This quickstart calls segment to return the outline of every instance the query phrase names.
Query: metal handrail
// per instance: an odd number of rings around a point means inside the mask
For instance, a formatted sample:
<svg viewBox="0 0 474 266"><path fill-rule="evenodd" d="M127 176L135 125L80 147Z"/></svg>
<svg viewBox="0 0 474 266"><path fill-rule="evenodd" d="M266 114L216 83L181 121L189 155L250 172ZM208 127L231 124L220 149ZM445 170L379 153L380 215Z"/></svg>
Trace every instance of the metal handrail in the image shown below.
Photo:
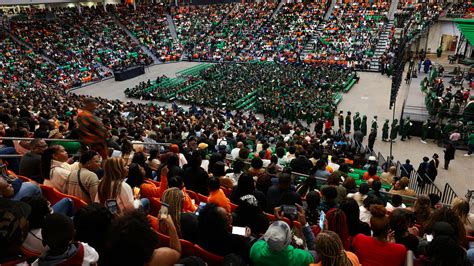
<svg viewBox="0 0 474 266"><path fill-rule="evenodd" d="M43 138L39 138L47 142L81 142L81 140L77 139L59 139ZM27 141L31 141L35 139L35 138L15 137L0 137L0 140L18 140L23 141L23 140ZM132 144L152 145L170 146L173 143L158 143L138 142L132 141Z"/></svg>
<svg viewBox="0 0 474 266"><path fill-rule="evenodd" d="M454 198L459 197L449 184L450 183L446 183L444 189L442 196L441 201L442 202L446 204L450 204Z"/></svg>

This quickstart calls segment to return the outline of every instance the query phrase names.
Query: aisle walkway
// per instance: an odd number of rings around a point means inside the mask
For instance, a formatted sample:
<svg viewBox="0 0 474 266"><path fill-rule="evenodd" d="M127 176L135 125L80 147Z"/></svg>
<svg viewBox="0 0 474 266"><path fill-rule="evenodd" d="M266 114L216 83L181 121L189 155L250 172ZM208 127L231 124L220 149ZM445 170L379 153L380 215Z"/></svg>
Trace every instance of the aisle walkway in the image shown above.
<svg viewBox="0 0 474 266"><path fill-rule="evenodd" d="M450 164L449 170L444 170L443 148L437 146L433 141L429 140L427 144L420 143L420 137L414 137L410 140L402 142L399 137L397 141L393 145L393 156L402 163L409 158L416 169L421 162L424 156L431 157L436 152L440 157L440 166L438 170L438 176L434 182L442 191L447 181L452 186L454 190L459 196L464 197L468 189L474 189L474 157L465 157L463 156L466 151L460 150L456 151L455 158ZM361 78L359 83L354 86L348 94L345 94L342 102L339 106L339 109L344 111L351 110L353 114L357 111L362 115L367 114L369 124L375 114L378 116L378 123L379 127L377 140L374 147L376 151L388 156L390 151L390 143L381 141L382 126L385 119L392 121L392 110L389 110L389 100L391 79L378 73L360 73ZM395 116L396 120L400 118L402 105L408 90L408 85L402 83L397 100ZM367 144L367 138L364 143Z"/></svg>

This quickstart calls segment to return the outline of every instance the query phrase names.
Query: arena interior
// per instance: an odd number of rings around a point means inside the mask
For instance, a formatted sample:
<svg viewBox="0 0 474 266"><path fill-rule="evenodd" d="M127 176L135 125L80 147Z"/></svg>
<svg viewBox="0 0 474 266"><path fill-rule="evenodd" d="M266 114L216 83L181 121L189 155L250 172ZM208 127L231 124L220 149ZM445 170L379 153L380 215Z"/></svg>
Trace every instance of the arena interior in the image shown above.
<svg viewBox="0 0 474 266"><path fill-rule="evenodd" d="M474 265L474 6L468 1L296 1L177 0L166 2L142 0L1 0L0 5L0 127L0 265L384 265Z"/></svg>

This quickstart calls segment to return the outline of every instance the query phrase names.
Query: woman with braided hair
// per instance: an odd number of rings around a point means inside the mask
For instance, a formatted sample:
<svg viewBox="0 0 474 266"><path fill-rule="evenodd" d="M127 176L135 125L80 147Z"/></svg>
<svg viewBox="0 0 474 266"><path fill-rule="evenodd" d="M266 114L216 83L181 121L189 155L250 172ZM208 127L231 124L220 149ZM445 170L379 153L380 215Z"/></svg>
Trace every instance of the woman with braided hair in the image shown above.
<svg viewBox="0 0 474 266"><path fill-rule="evenodd" d="M360 265L359 261L357 257L354 253L344 250L342 242L337 233L327 230L328 231L323 231L318 234L315 241L315 248L320 260L317 264L312 264L312 266L358 266Z"/></svg>
<svg viewBox="0 0 474 266"><path fill-rule="evenodd" d="M161 202L168 204L168 213L171 217L176 228L179 238L194 242L197 237L198 224L196 215L193 213L187 213L183 212L184 199L184 195L182 191L177 187L173 187L166 190L161 198ZM168 229L165 223L160 222L158 226L159 226L158 231L164 234L168 235Z"/></svg>

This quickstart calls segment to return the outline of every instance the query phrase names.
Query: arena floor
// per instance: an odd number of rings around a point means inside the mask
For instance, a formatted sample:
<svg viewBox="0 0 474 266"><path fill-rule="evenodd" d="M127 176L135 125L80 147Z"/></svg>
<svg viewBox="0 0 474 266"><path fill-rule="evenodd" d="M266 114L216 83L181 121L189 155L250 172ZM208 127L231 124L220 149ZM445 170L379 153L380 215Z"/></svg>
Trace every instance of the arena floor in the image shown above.
<svg viewBox="0 0 474 266"><path fill-rule="evenodd" d="M338 108L346 113L349 109L352 113L358 112L362 115L367 114L369 126L374 115L378 116L379 131L377 140L374 147L376 151L380 152L386 156L389 154L390 143L381 141L381 131L382 125L385 119L392 121L392 110L389 109L389 99L391 84L391 79L378 73L359 72L360 80L344 97ZM431 157L435 153L439 154L441 163L438 172L438 176L435 183L442 191L447 181L452 187L459 196L464 197L468 189L474 189L474 157L463 157L464 151L460 150L456 151L455 159L451 161L449 170L444 170L443 149L439 147L431 141L426 144L421 143L419 137L412 137L412 139L403 142L399 141L393 144L393 156L402 163L409 158L416 169L424 156ZM157 65L147 68L145 75L140 76L126 81L117 82L113 79L90 85L73 91L75 93L95 96L126 101L140 102L140 100L126 98L123 92L126 88L135 86L141 81L153 80L160 75L165 75L174 77L176 72L200 63L192 62L179 62L175 63ZM396 118L400 117L402 105L408 91L408 86L403 83L400 89L396 105ZM425 76L422 73L417 79L412 81L412 86L419 84L419 80Z"/></svg>

